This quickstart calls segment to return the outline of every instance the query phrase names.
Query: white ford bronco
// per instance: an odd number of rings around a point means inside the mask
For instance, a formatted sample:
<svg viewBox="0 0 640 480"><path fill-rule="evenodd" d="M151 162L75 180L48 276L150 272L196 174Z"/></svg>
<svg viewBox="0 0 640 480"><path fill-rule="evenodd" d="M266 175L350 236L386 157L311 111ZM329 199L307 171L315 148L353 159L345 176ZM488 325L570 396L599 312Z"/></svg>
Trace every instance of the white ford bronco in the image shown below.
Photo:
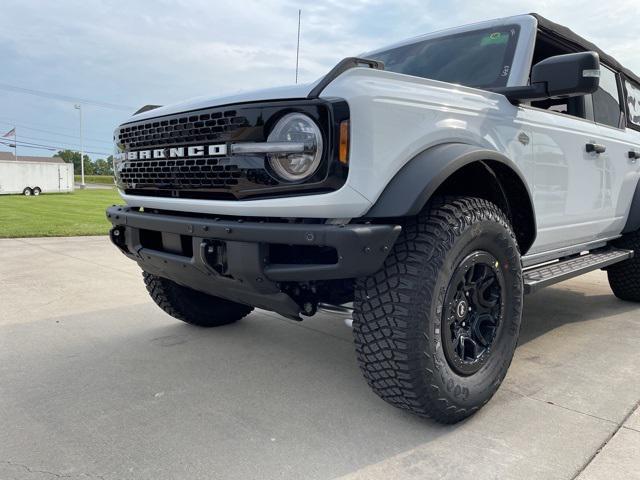
<svg viewBox="0 0 640 480"><path fill-rule="evenodd" d="M190 324L211 328L240 320L257 307L299 320L321 308L352 312L356 354L363 374L373 391L392 405L450 424L473 414L491 398L505 376L518 342L524 295L551 284L597 269L606 269L613 294L626 301L640 301L640 225L640 78L587 40L535 13L470 25L420 37L344 60L315 83L143 108L115 130L117 185L126 205L108 208L112 242L141 267L151 298L167 313Z"/></svg>

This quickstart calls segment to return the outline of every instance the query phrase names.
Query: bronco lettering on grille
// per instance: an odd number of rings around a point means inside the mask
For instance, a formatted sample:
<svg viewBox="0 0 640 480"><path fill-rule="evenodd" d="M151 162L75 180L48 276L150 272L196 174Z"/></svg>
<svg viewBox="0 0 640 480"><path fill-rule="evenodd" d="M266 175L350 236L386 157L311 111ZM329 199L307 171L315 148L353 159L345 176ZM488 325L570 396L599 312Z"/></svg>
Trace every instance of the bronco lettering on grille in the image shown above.
<svg viewBox="0 0 640 480"><path fill-rule="evenodd" d="M152 149L128 152L115 155L115 160L146 160L153 159L184 158L210 156L225 156L227 153L227 144L216 144L207 146L201 145L185 147L176 147L160 149Z"/></svg>

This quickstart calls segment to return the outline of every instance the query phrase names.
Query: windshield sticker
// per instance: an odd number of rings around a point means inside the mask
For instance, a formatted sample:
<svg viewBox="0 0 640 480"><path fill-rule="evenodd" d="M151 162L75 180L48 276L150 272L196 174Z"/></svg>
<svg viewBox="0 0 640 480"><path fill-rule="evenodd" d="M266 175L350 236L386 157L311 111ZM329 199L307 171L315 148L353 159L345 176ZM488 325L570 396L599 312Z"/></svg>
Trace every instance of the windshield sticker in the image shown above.
<svg viewBox="0 0 640 480"><path fill-rule="evenodd" d="M481 39L481 46L491 45L496 44L506 44L509 39L509 35L505 33L499 32L495 32L486 36Z"/></svg>

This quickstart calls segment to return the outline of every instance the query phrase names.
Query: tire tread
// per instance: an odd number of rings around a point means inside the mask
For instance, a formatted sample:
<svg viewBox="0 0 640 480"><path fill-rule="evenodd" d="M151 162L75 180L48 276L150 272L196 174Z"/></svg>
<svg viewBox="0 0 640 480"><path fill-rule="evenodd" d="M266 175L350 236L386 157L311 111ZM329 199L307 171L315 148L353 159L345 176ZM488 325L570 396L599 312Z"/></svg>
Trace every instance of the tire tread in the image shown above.
<svg viewBox="0 0 640 480"><path fill-rule="evenodd" d="M608 280L611 288L615 296L626 301L640 302L640 230L629 233L614 241L614 245L619 248L634 250L635 256L630 259L607 268Z"/></svg>
<svg viewBox="0 0 640 480"><path fill-rule="evenodd" d="M442 423L454 423L474 413L482 405L469 408L459 406L446 395L438 381L434 360L427 351L420 350L421 343L413 340L421 336L429 343L429 336L418 319L425 314L424 309L435 297L435 279L448 251L462 232L483 220L500 222L517 247L515 236L504 213L495 205L483 199L469 197L437 198L419 216L405 220L402 234L380 270L371 276L358 280L356 286L353 329L358 364L369 385L377 395L390 404L418 415L431 418ZM491 396L496 391L504 375L492 388ZM515 306L521 312L522 304Z"/></svg>
<svg viewBox="0 0 640 480"><path fill-rule="evenodd" d="M237 303L190 289L177 284L172 281L143 271L144 282L151 297L160 308L172 317L190 324L205 327L214 327L232 323L241 319L251 313L253 307Z"/></svg>

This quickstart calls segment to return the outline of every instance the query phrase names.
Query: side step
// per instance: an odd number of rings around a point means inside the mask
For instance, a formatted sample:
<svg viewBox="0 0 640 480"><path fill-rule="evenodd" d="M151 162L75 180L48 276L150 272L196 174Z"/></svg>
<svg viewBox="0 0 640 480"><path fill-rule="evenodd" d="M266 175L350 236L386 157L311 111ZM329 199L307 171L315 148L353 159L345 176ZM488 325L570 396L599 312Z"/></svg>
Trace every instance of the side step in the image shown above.
<svg viewBox="0 0 640 480"><path fill-rule="evenodd" d="M568 257L560 260L553 263L531 268L523 272L524 282L524 290L525 294L534 293L544 287L567 280L571 278L627 260L634 256L634 250L615 249L611 247L607 247L592 251L584 255Z"/></svg>

